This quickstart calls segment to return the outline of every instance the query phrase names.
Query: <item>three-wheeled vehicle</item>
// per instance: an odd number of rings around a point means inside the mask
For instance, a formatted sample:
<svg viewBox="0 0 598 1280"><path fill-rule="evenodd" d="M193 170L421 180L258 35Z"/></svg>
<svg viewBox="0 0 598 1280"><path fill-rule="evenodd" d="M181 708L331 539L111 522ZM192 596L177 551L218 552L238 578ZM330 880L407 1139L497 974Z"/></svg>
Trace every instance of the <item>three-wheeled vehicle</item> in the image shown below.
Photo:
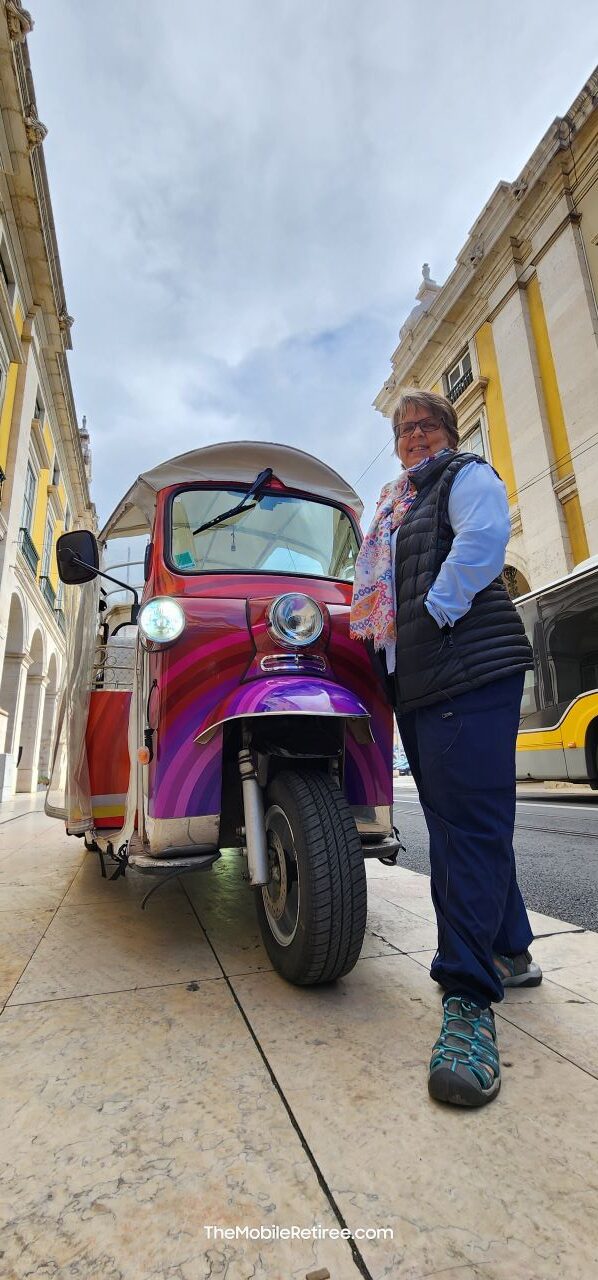
<svg viewBox="0 0 598 1280"><path fill-rule="evenodd" d="M307 985L328 982L348 972L357 961L363 941L367 911L364 856L393 859L398 847L392 824L392 714L365 647L349 637L349 613L362 507L359 496L334 470L301 451L278 444L242 442L214 445L175 458L138 477L96 540L87 529L65 533L58 541L58 570L70 596L64 717L46 811L66 818L67 830L121 868L161 876L208 869L225 849L244 850L262 938L274 967L290 982ZM127 603L128 583L115 576L114 540L146 537L141 601ZM62 808L54 795L62 777L66 796Z"/></svg>

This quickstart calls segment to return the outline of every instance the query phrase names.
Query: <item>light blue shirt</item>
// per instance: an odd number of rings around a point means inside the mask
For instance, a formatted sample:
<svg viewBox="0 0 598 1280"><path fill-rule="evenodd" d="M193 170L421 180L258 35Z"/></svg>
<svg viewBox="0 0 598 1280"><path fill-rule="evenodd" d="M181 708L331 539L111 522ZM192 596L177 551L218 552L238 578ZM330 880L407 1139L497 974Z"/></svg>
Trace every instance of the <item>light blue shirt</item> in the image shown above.
<svg viewBox="0 0 598 1280"><path fill-rule="evenodd" d="M454 537L451 549L425 599L426 608L439 626L452 626L469 611L474 597L500 574L504 566L506 546L510 535L510 516L505 486L490 467L473 462L461 468L453 482L449 495L448 514ZM395 668L395 645L389 643L385 648L388 673L392 674ZM394 592L394 567L397 531L392 535L393 587Z"/></svg>

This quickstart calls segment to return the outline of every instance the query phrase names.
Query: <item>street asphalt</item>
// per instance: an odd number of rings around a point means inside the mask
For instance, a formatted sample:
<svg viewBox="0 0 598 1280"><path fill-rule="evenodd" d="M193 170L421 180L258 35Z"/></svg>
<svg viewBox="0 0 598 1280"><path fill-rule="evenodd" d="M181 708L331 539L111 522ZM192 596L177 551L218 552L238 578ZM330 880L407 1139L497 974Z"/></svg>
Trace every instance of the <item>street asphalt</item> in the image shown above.
<svg viewBox="0 0 598 1280"><path fill-rule="evenodd" d="M515 843L519 884L528 908L571 923L581 928L598 930L598 792L595 799L589 793L581 797L568 796L566 800L518 798ZM400 830L406 853L400 856L399 864L408 869L429 874L427 829L414 785L403 779L395 791L394 821Z"/></svg>

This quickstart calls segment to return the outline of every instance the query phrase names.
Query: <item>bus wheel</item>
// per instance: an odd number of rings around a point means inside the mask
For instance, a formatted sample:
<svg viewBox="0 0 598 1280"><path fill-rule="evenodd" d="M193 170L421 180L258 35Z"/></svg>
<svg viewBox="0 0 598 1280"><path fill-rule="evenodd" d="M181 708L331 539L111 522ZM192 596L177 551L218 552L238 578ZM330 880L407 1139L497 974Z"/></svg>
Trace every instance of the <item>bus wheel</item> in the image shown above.
<svg viewBox="0 0 598 1280"><path fill-rule="evenodd" d="M264 945L275 969L287 980L297 985L314 985L331 982L353 969L362 947L367 915L367 887L361 842L352 813L339 787L325 774L290 769L277 775L267 789L265 817L271 877L269 883L256 893L257 916Z"/></svg>

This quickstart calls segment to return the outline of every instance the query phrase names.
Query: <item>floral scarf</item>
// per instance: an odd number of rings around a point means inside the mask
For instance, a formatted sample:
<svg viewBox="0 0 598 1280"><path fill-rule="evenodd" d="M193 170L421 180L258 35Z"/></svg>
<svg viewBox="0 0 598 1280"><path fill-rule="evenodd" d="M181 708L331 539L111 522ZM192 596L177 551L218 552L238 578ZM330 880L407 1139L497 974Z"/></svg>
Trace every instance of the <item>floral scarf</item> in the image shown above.
<svg viewBox="0 0 598 1280"><path fill-rule="evenodd" d="M396 612L393 587L393 562L391 541L393 532L398 528L417 495L417 490L412 478L440 456L453 451L445 448L400 474L398 478L383 487L371 525L363 541L357 558L350 621L350 633L353 638L365 640L372 639L376 650L396 641Z"/></svg>

